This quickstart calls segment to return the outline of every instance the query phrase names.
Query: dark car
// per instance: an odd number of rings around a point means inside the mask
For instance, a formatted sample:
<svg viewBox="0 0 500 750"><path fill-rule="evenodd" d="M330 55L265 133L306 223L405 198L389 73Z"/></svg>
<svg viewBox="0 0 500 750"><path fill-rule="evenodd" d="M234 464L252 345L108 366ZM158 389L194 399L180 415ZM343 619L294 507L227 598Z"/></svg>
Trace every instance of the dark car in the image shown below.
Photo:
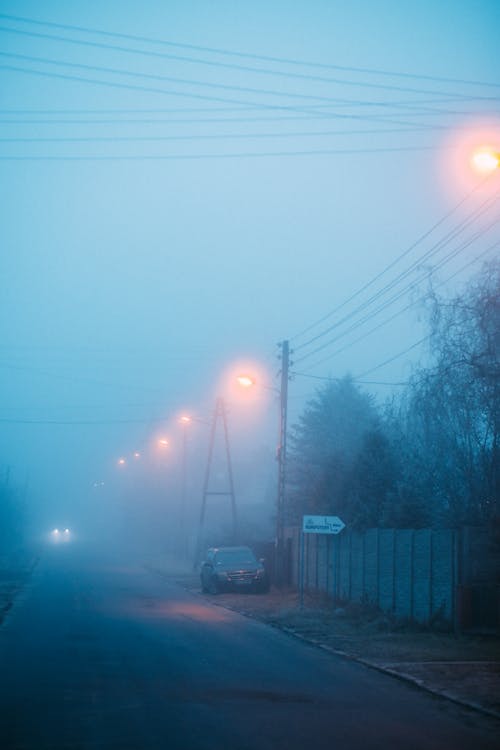
<svg viewBox="0 0 500 750"><path fill-rule="evenodd" d="M200 574L202 590L213 594L228 590L249 591L264 593L269 590L269 581L267 573L262 561L257 560L251 549L243 546L210 548L202 565Z"/></svg>

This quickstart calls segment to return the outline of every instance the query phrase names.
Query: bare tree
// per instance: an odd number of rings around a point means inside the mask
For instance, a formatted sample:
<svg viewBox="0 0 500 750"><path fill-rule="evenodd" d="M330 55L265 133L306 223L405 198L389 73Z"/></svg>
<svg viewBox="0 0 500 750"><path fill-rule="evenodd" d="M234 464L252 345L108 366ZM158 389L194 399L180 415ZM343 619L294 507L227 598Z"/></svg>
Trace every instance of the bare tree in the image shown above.
<svg viewBox="0 0 500 750"><path fill-rule="evenodd" d="M412 451L413 474L417 485L425 484L431 500L431 512L434 522L461 523L484 523L498 517L499 504L500 356L500 264L498 260L485 265L480 275L469 284L463 293L450 299L443 299L432 293L429 298L432 365L416 373L404 397L405 407L402 411L403 429Z"/></svg>

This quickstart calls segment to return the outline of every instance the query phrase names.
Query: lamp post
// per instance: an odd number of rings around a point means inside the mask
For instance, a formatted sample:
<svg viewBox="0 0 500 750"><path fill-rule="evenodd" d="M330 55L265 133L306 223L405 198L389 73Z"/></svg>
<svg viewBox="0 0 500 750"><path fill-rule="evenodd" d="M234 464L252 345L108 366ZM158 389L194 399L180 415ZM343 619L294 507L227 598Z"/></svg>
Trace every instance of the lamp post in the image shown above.
<svg viewBox="0 0 500 750"><path fill-rule="evenodd" d="M290 352L288 339L280 343L281 351L281 381L279 389L263 386L266 390L271 390L277 393L279 397L279 428L277 452L278 470L276 509L275 558L275 581L277 586L282 586L288 583L289 572L285 552L285 532L286 496L286 474L287 440L288 394L289 370L289 360ZM242 374L237 377L238 383L245 388L253 387L257 382L249 374Z"/></svg>

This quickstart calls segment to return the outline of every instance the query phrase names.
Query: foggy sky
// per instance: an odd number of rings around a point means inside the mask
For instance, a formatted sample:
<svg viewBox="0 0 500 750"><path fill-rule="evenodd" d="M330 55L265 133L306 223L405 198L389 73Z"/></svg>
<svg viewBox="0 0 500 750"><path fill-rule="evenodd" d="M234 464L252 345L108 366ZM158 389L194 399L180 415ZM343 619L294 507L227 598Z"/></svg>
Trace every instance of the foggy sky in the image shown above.
<svg viewBox="0 0 500 750"><path fill-rule="evenodd" d="M0 472L10 465L12 481L27 486L43 522L69 517L87 505L95 481L114 481L118 456L154 452L157 436L168 433L172 446L172 471L177 477L181 435L176 419L183 410L207 421L217 395L226 396L234 457L248 496L252 460L262 468L255 493L268 485L277 430L277 342L291 338L298 372L321 377L364 374L425 335L422 311L418 306L328 361L316 364L384 318L383 314L300 364L298 346L336 321L334 316L295 338L360 289L448 213L478 182L465 163L468 150L477 138L499 138L498 88L434 79L498 82L499 3L235 2L11 2L3 0L0 13L207 48L367 70L363 72L296 65L31 24L0 17L0 42L2 139L51 139L0 143L2 221L0 347L1 397ZM480 191L397 267L402 270L462 220L486 195ZM403 381L425 349L417 348L373 373L372 381ZM496 226L444 267L439 278L445 280L500 238ZM207 426L198 421L189 439L191 474L201 477L206 456ZM297 375L290 386L290 422L294 420L318 381ZM258 371L256 393L242 401L229 382L239 365ZM221 63L221 67L133 53L133 48ZM446 288L456 290L478 267L476 263L457 275ZM303 79L242 70L245 66L305 75ZM93 41L95 46L65 43L42 35ZM384 314L386 318L411 300L408 292ZM381 400L390 394L390 386L368 386ZM418 78L384 75L373 70L422 75ZM345 315L368 296L368 292L342 309ZM142 77L109 72L110 68L140 73ZM177 140L118 140L176 136ZM199 82L160 81L156 75ZM122 46L124 51L101 48L98 43ZM55 60L88 67L60 67ZM160 122L116 122L135 118Z"/></svg>

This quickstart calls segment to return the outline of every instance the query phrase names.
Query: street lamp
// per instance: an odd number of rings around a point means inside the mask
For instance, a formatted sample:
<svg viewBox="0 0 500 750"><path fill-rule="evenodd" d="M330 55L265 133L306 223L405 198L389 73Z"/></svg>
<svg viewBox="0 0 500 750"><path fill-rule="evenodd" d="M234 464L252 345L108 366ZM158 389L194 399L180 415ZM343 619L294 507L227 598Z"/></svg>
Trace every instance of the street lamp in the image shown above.
<svg viewBox="0 0 500 750"><path fill-rule="evenodd" d="M281 351L281 384L279 389L263 386L268 390L272 390L279 394L280 404L279 437L277 450L278 470L278 479L276 513L275 569L275 579L278 586L285 585L289 574L285 557L285 535L284 531L285 523L286 495L286 457L287 435L288 397L289 367L289 342L286 340L280 343ZM256 384L256 380L251 375L241 374L236 377L237 382L244 388L249 388Z"/></svg>
<svg viewBox="0 0 500 750"><path fill-rule="evenodd" d="M250 376L245 374L241 374L236 377L236 379L240 386L244 387L245 388L249 388L256 384L256 383L255 379Z"/></svg>
<svg viewBox="0 0 500 750"><path fill-rule="evenodd" d="M479 172L485 174L489 174L500 167L500 153L492 148L488 147L482 147L475 151L471 158L471 162L474 168Z"/></svg>

